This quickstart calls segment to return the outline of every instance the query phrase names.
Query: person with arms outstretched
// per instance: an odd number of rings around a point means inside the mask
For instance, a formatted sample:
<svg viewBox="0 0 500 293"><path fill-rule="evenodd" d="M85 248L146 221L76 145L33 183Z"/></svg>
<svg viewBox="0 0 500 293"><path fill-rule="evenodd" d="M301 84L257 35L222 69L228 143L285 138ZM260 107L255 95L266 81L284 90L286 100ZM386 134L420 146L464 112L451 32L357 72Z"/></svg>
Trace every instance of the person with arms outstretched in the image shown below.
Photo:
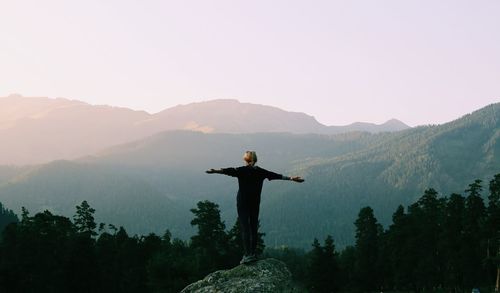
<svg viewBox="0 0 500 293"><path fill-rule="evenodd" d="M244 251L244 255L240 263L249 263L257 260L256 252L259 209L262 189L264 179L273 180L290 180L296 182L304 182L304 179L298 176L290 177L275 173L256 166L257 158L255 151L246 151L243 158L247 165L236 168L211 169L205 172L209 174L222 174L238 178L239 188L237 195L237 205L238 219L241 227Z"/></svg>

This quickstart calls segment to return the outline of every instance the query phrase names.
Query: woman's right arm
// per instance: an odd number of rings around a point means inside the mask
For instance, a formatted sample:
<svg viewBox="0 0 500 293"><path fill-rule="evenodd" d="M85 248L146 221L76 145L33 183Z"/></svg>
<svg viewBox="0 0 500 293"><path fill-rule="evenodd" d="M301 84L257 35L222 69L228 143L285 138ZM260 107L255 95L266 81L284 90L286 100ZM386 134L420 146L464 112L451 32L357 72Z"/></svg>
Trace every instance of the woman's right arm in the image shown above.
<svg viewBox="0 0 500 293"><path fill-rule="evenodd" d="M230 176L237 177L238 173L236 168L222 168L220 169L210 169L205 172L208 174L221 174Z"/></svg>

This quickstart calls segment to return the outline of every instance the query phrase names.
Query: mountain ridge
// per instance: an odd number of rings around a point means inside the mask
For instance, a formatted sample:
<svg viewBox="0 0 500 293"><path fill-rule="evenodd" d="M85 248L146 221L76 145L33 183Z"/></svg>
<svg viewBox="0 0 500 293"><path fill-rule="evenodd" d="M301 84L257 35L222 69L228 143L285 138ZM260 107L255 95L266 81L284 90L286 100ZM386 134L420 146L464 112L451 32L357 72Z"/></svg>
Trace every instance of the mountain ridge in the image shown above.
<svg viewBox="0 0 500 293"><path fill-rule="evenodd" d="M115 107L104 105L93 105L79 101L60 98L55 99L45 98L26 98L18 95L0 98L0 138L3 142L0 146L0 165L12 164L16 165L37 164L63 159L73 159L98 152L109 147L141 139L163 131L174 130L188 130L209 133L247 133L270 132L311 133L333 134L342 132L357 131L377 132L382 131L396 131L409 127L400 122L397 127L387 125L361 124L355 127L347 126L326 126L320 123L313 117L304 113L286 111L275 107L241 102L235 100L222 99L176 106L153 114L121 107Z"/></svg>
<svg viewBox="0 0 500 293"><path fill-rule="evenodd" d="M101 108L118 109L127 110L132 112L143 113L153 117L160 114L163 114L172 110L176 110L201 105L208 105L214 103L222 104L227 103L235 105L267 108L275 110L280 112L292 114L298 114L313 120L316 123L328 127L342 127L354 125L370 125L381 126L385 125L396 124L401 127L412 128L397 118L392 118L380 124L369 122L361 122L363 121L349 123L344 125L327 125L317 121L314 116L303 112L284 110L275 106L263 104L258 104L247 102L242 102L237 99L224 98L218 99L213 99L204 101L187 103L188 104L180 104L155 112L150 112L143 110L138 110L120 106L116 106L104 104L93 104L79 100L60 97L53 98L45 97L27 97L20 94L11 94L4 97L0 97L0 102L11 101L19 102L19 99L22 99L24 103L31 101L42 103L50 103L54 104L57 102L62 102L74 105L83 106L87 106ZM4 108L6 104L0 103Z"/></svg>

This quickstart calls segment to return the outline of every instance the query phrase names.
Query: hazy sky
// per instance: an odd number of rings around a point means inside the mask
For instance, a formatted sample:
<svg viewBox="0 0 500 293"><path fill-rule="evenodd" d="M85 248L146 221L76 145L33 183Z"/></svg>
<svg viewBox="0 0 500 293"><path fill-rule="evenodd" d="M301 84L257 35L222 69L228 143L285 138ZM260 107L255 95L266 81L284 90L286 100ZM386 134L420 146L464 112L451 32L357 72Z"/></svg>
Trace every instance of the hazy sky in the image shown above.
<svg viewBox="0 0 500 293"><path fill-rule="evenodd" d="M96 104L110 104L155 112L174 105L219 98L235 98L242 101L276 106L287 110L305 112L330 125L346 124L355 121L381 122L394 117L412 125L446 122L491 103L500 101L500 1L422 0L268 1L190 1L60 0L0 0L0 97L16 92L26 96L66 97Z"/></svg>

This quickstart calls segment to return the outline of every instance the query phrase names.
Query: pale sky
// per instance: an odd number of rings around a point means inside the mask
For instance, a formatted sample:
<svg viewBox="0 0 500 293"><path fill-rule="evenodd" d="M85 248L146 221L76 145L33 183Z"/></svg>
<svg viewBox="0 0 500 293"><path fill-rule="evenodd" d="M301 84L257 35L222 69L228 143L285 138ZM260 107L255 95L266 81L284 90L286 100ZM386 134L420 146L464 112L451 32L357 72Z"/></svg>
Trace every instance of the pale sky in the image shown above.
<svg viewBox="0 0 500 293"><path fill-rule="evenodd" d="M427 0L263 1L209 1L89 0L81 1L59 0L0 0L0 97L15 93L27 96L66 97L96 104L107 104L154 112L176 105L219 98L235 98L241 101L275 106L286 110L309 113L326 125L340 125L358 121L380 123L392 118L397 118L412 126L447 122L491 103L500 102L500 0Z"/></svg>

